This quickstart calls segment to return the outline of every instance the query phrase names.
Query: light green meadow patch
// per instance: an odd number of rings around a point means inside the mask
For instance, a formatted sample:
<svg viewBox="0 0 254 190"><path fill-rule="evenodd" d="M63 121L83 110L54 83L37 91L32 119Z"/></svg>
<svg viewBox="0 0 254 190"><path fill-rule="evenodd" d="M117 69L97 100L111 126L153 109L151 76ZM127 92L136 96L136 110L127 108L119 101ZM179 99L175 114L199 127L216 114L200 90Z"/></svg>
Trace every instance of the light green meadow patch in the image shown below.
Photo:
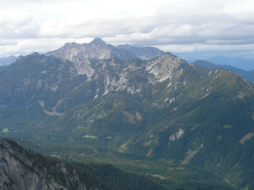
<svg viewBox="0 0 254 190"><path fill-rule="evenodd" d="M112 137L110 136L105 137L108 139L112 139Z"/></svg>
<svg viewBox="0 0 254 190"><path fill-rule="evenodd" d="M99 137L95 136L86 135L82 137L84 137L84 138L97 139Z"/></svg>
<svg viewBox="0 0 254 190"><path fill-rule="evenodd" d="M232 126L231 125L227 125L227 124L223 126L223 128L228 129L228 128L232 128Z"/></svg>
<svg viewBox="0 0 254 190"><path fill-rule="evenodd" d="M251 139L254 135L254 133L250 132L252 133L249 133L243 137L240 141L241 145L242 144L246 143L244 142Z"/></svg>
<svg viewBox="0 0 254 190"><path fill-rule="evenodd" d="M11 132L7 129L9 128L6 128L1 131L2 133L6 133Z"/></svg>

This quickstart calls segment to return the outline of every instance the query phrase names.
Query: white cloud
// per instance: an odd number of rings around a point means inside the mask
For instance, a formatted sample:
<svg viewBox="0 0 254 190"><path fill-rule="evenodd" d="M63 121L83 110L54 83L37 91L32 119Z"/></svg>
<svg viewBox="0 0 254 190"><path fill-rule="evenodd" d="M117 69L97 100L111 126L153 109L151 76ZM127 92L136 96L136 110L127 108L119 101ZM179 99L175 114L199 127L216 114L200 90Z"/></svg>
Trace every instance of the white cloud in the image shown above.
<svg viewBox="0 0 254 190"><path fill-rule="evenodd" d="M95 37L101 37L108 43L115 45L121 44L146 45L161 47L163 50L175 52L187 52L219 49L238 50L243 50L250 51L254 42L254 24L253 20L254 12L254 4L253 0L244 0L240 2L239 0L208 0L204 1L198 0L149 0L143 1L131 0L127 1L111 0L88 0L84 1L80 0L47 0L43 1L37 0L0 0L2 5L0 8L0 57L12 54L27 54L35 51L46 52L60 47L66 42L72 40L76 42L88 42Z"/></svg>

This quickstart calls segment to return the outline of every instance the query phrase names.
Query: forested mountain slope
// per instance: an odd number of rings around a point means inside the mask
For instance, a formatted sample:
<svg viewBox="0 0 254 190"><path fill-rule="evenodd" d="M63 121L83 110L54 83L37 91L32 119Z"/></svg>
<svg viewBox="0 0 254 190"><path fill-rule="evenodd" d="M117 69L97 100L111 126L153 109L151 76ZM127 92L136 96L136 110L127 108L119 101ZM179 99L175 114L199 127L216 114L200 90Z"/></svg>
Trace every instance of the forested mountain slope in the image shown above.
<svg viewBox="0 0 254 190"><path fill-rule="evenodd" d="M108 164L101 164L91 163L89 164L77 162L68 162L58 159L50 157L47 157L32 151L28 151L24 149L15 142L7 140L2 140L0 143L0 156L1 160L0 165L0 188L4 190L9 190L10 189L17 190L34 189L38 190L43 189L55 190L59 189L68 190L110 190L114 189L125 190L129 189L132 190L138 189L151 190L156 189L161 190L165 190L165 188L143 176L141 176L122 171Z"/></svg>
<svg viewBox="0 0 254 190"><path fill-rule="evenodd" d="M234 190L225 181L206 171L198 168L173 165L167 165L170 167L170 171L164 171L169 177L165 178L159 175L144 173L137 172L145 169L152 173L159 169L153 166L148 169L137 167L135 169L130 165L124 165L127 167L131 167L131 172L125 172L109 164L99 163L69 162L48 156L44 156L30 150L25 150L15 142L5 139L0 141L0 156L1 160L0 165L0 189L7 189L19 190L28 189L62 189L77 190L82 189L111 190L115 189L124 190L135 190L137 189L152 190L156 189L161 190L169 189L175 190L188 188L194 190L199 189L208 190L212 189L217 190ZM39 151L47 149L53 150L58 147L38 145L21 140L15 139L20 143L31 148L36 146ZM69 151L68 156L72 155ZM65 146L63 150L67 150Z"/></svg>

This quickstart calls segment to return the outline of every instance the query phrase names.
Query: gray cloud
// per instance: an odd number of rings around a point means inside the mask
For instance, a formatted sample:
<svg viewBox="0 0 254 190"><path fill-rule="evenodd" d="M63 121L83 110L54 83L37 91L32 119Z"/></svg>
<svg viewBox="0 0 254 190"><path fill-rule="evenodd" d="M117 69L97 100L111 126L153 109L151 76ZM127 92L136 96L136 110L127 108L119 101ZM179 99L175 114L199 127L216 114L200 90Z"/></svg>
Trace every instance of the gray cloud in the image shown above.
<svg viewBox="0 0 254 190"><path fill-rule="evenodd" d="M115 45L124 44L154 46L162 48L165 51L172 51L177 53L199 51L215 51L214 49L231 51L235 50L250 52L254 42L254 29L253 12L254 4L252 0L245 0L240 2L236 0L209 0L205 1L197 0L177 0L137 1L120 2L115 0L103 1L91 1L49 0L45 1L33 0L25 0L21 3L17 0L2 0L4 5L0 10L0 57L12 54L24 54L36 51L45 52L58 48L71 40L82 43L87 42L95 37L101 37L108 43Z"/></svg>

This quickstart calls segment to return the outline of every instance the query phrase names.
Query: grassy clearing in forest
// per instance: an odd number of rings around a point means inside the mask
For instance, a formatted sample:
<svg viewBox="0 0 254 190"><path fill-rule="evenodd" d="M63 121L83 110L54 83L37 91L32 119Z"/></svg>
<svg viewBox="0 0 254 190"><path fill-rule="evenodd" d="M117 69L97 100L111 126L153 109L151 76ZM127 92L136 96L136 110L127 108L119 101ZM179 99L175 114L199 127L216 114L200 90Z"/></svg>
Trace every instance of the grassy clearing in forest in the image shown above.
<svg viewBox="0 0 254 190"><path fill-rule="evenodd" d="M99 137L95 136L86 135L82 137L84 137L84 138L97 139Z"/></svg>
<svg viewBox="0 0 254 190"><path fill-rule="evenodd" d="M11 131L8 130L8 128L4 128L1 132L3 133L7 133Z"/></svg>

